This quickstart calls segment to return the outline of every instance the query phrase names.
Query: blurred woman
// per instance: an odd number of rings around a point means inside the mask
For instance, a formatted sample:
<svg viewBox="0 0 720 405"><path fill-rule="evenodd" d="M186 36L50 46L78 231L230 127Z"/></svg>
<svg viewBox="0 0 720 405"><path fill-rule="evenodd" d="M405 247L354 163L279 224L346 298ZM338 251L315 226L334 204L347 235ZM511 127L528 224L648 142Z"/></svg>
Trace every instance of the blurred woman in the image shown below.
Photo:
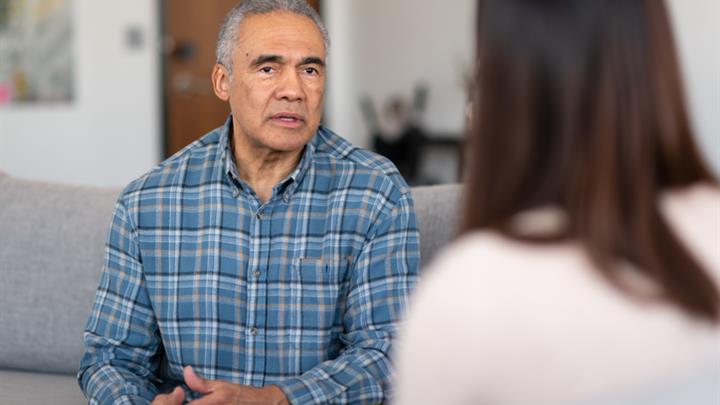
<svg viewBox="0 0 720 405"><path fill-rule="evenodd" d="M478 8L476 93L470 127L464 222L461 238L434 263L418 290L398 346L398 404L719 404L720 390L720 188L696 149L684 103L677 59L665 4L659 0L480 0Z"/></svg>

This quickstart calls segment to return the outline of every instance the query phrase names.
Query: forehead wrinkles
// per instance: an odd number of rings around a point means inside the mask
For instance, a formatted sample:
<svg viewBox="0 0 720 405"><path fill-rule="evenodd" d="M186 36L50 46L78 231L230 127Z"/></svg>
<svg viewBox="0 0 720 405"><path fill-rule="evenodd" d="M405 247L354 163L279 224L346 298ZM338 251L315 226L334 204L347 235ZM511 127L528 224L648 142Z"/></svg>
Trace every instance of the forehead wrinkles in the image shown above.
<svg viewBox="0 0 720 405"><path fill-rule="evenodd" d="M242 23L239 30L235 50L243 53L242 57L249 57L260 54L277 54L288 57L292 55L301 58L314 56L324 58L325 52L322 34L312 20L304 16L300 16L290 13L272 13L248 16Z"/></svg>

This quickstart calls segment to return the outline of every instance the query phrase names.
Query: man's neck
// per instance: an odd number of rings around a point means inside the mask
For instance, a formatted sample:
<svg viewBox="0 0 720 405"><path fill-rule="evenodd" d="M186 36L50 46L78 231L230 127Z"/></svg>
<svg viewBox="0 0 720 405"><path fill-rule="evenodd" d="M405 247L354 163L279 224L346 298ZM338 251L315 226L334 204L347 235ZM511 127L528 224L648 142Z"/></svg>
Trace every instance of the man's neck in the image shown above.
<svg viewBox="0 0 720 405"><path fill-rule="evenodd" d="M239 177L253 189L262 203L267 202L272 196L273 187L295 170L301 158L304 149L288 152L282 152L272 151L262 148L256 148L234 137L233 142L233 151Z"/></svg>

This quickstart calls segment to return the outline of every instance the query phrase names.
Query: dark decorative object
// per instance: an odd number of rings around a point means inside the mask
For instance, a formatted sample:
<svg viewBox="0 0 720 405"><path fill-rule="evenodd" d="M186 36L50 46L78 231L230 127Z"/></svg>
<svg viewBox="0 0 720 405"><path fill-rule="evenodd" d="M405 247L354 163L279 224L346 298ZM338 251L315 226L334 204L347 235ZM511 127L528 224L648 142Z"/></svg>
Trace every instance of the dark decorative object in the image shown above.
<svg viewBox="0 0 720 405"><path fill-rule="evenodd" d="M422 125L428 94L427 86L419 85L415 88L411 104L401 96L392 97L385 106L384 112L386 116L385 125L381 120L369 96L365 95L360 100L361 109L372 134L372 146L374 151L390 159L398 168L400 172L410 185L425 185L441 183L438 179L421 172L424 161L425 152L431 149L440 147L449 148L460 157L460 142L459 137L453 134L429 134Z"/></svg>

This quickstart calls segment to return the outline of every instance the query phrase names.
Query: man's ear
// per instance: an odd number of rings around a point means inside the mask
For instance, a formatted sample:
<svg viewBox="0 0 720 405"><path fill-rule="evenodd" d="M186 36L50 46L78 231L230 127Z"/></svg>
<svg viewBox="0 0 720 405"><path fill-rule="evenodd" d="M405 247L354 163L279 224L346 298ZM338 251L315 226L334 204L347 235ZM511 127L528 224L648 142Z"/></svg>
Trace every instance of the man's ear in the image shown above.
<svg viewBox="0 0 720 405"><path fill-rule="evenodd" d="M224 101L228 101L230 97L229 87L230 83L230 78L228 70L224 66L220 64L215 64L213 68L211 77L213 88L214 93L220 100Z"/></svg>

